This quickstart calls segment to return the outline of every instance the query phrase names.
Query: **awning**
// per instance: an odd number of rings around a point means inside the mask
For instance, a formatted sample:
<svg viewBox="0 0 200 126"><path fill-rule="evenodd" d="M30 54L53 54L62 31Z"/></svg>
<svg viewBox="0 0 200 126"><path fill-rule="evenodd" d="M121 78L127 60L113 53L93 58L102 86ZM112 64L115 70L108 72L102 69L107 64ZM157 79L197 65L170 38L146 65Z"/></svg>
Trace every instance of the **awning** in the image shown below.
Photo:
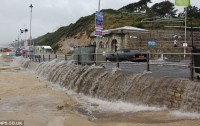
<svg viewBox="0 0 200 126"><path fill-rule="evenodd" d="M52 49L51 46L41 46L45 48L44 49L48 50L46 49Z"/></svg>

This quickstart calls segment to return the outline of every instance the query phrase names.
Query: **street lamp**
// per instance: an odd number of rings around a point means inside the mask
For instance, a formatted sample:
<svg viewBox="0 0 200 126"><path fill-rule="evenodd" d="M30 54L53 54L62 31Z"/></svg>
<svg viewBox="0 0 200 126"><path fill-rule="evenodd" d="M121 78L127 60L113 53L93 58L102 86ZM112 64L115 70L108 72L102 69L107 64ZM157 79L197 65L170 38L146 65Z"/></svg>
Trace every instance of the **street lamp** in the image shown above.
<svg viewBox="0 0 200 126"><path fill-rule="evenodd" d="M25 30L20 29L21 33L25 32L25 43L26 41L26 32L28 32L28 29L23 29Z"/></svg>
<svg viewBox="0 0 200 126"><path fill-rule="evenodd" d="M18 49L19 47L19 39L20 35L25 31L20 29L20 33L18 35Z"/></svg>
<svg viewBox="0 0 200 126"><path fill-rule="evenodd" d="M31 9L30 22L30 46L31 44L32 37L31 34L31 29L32 17L32 8L33 8L32 4L29 6Z"/></svg>

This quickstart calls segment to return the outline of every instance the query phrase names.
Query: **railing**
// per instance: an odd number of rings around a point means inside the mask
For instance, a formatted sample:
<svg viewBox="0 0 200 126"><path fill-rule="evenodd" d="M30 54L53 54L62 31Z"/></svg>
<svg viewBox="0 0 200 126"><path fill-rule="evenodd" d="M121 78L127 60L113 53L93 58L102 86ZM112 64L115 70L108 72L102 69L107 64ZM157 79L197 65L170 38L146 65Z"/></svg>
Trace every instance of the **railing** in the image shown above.
<svg viewBox="0 0 200 126"><path fill-rule="evenodd" d="M63 60L74 60L72 61L76 64L83 65L89 65L94 64L98 65L104 63L116 63L116 67L118 67L119 69L121 62L119 60L119 55L117 54L116 53L117 57L115 62L109 62L105 61L106 56L102 56L104 55L101 53L87 53L83 54L65 55L23 55L23 57L28 58L33 61L36 62L50 61L54 59ZM200 67L195 66L195 64L199 64L200 65L200 63L196 63L194 61L194 56L200 56L200 53L144 53L142 54L147 54L146 68L146 71L150 71L151 70L150 66L152 65L156 65L156 63L151 64L150 60L152 60L151 57L153 55L159 55L161 59L161 60L173 62L179 62L184 59L185 56L190 57L190 59L186 59L190 61L188 64L188 66L190 70L190 79L193 80L194 80L194 70L196 69L200 69ZM165 59L166 54L167 56L171 55L171 58ZM124 64L128 63L129 64L133 62L123 62L123 65Z"/></svg>
<svg viewBox="0 0 200 126"><path fill-rule="evenodd" d="M50 54L52 55L44 54L40 55L42 54L36 54L32 55L28 54L23 54L22 56L25 58L29 58L31 61L36 62L50 61L54 59L62 60L66 60L67 62L68 59L71 60L73 59L73 55L54 55Z"/></svg>

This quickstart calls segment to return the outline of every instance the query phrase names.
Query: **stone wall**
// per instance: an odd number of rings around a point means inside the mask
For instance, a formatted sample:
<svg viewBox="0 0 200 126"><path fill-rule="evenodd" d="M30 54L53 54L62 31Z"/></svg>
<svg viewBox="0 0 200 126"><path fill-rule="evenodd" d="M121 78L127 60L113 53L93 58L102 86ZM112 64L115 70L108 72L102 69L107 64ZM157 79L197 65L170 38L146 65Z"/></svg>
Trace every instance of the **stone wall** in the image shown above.
<svg viewBox="0 0 200 126"><path fill-rule="evenodd" d="M160 48L168 48L173 47L174 39L174 35L178 35L182 37L178 39L178 45L179 47L183 47L183 43L185 42L185 31L166 30L153 30L148 33L133 33L129 35L132 36L137 36L137 39L130 38L128 39L129 43L129 45L133 48L148 47L148 41L151 40L156 42L156 45L153 47ZM192 44L192 40L193 38L193 44L196 45L200 45L200 32L193 32L193 37L192 37L191 32L187 32L186 37L186 41L189 46L193 45Z"/></svg>
<svg viewBox="0 0 200 126"><path fill-rule="evenodd" d="M182 82L181 86L180 84L178 84L174 85L168 93L163 99L164 101L167 106L167 107L172 108L178 108L180 109L183 105L184 107L184 101L183 103L184 99L185 93L187 85L188 84L184 83L184 81L186 82L189 80L184 79L180 79Z"/></svg>
<svg viewBox="0 0 200 126"><path fill-rule="evenodd" d="M193 37L192 37L191 32L186 32L186 41L188 45L188 47L183 48L183 44L185 41L185 31L183 30L180 31L176 30L153 30L148 33L141 33L135 32L137 33L131 33L130 36L137 36L137 38L133 38L131 37L127 39L128 43L129 46L126 48L134 48L139 50L142 52L161 53L191 53L192 48L191 47L192 43L192 39L193 39L193 45L196 46L200 46L200 32L193 32ZM178 35L182 37L178 39L178 47L174 47L174 35ZM186 58L190 58L190 55L188 55L180 54L179 56L181 59ZM148 40L155 41L156 44L154 46L148 45ZM151 58L155 59L159 57L160 56L156 54L151 56ZM165 55L165 57L169 58L173 58L174 55Z"/></svg>

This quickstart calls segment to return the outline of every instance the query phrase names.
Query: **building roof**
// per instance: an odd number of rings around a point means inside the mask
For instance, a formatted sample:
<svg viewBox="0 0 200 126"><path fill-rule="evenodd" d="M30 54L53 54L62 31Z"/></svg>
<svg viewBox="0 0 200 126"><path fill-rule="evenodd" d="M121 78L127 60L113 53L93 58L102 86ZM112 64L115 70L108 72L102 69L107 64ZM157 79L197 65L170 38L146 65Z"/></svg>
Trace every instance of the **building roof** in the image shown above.
<svg viewBox="0 0 200 126"><path fill-rule="evenodd" d="M148 30L135 27L129 26L123 26L125 27L121 27L113 29L109 29L109 31L114 31L121 30L133 32L150 32Z"/></svg>
<svg viewBox="0 0 200 126"><path fill-rule="evenodd" d="M52 49L51 46L43 46L45 50L46 49Z"/></svg>
<svg viewBox="0 0 200 126"><path fill-rule="evenodd" d="M44 47L44 49L52 49L51 46L35 46L40 48Z"/></svg>
<svg viewBox="0 0 200 126"><path fill-rule="evenodd" d="M103 35L109 34L112 33L121 33L123 30L123 34L125 32L149 32L149 30L139 28L130 26L123 26L125 27L121 27L113 29L103 30ZM90 35L93 36L94 36L94 32Z"/></svg>

